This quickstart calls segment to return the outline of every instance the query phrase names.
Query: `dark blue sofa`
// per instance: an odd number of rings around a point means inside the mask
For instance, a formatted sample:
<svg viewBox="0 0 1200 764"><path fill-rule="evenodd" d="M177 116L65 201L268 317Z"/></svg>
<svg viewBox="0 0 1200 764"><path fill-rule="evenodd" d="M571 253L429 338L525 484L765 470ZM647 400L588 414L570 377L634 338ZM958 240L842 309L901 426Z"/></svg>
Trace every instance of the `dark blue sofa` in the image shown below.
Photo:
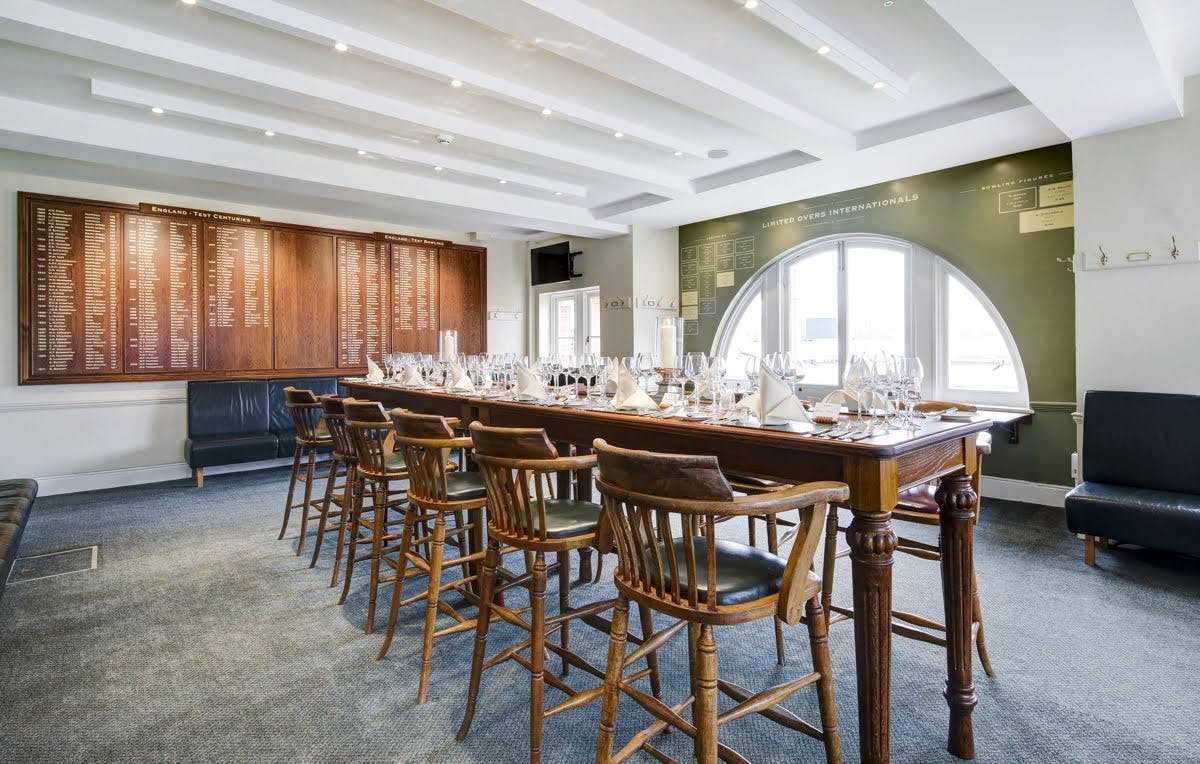
<svg viewBox="0 0 1200 764"><path fill-rule="evenodd" d="M204 467L260 461L293 456L295 431L292 418L284 400L283 389L288 386L311 390L318 395L338 393L336 379L332 377L286 378L266 380L233 380L189 381L187 391L188 413L188 437L185 443L185 457L199 487L203 487Z"/></svg>
<svg viewBox="0 0 1200 764"><path fill-rule="evenodd" d="M1196 450L1200 445L1200 395L1107 391L1088 391L1085 397L1083 417L1082 483L1068 493L1065 501L1068 530L1085 536L1085 563L1094 566L1096 540L1115 540L1172 552L1200 554L1200 470L1196 466Z"/></svg>
<svg viewBox="0 0 1200 764"><path fill-rule="evenodd" d="M19 544L31 510L37 495L38 485L36 481L29 479L8 479L0 481L0 594L2 594L10 572L17 558Z"/></svg>

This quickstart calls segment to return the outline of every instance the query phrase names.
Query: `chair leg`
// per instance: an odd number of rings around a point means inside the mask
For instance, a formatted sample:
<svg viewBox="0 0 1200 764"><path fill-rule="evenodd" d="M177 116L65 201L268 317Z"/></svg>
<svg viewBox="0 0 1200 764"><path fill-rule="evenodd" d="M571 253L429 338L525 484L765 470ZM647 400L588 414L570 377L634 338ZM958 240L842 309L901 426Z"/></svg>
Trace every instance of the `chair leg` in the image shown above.
<svg viewBox="0 0 1200 764"><path fill-rule="evenodd" d="M480 683L483 664L486 652L487 637L491 618L491 611L496 574L500 558L500 549L499 540L489 539L487 552L485 556L480 593L480 603L472 659L467 701L464 717L456 736L459 741L463 740L469 732L473 719Z"/></svg>
<svg viewBox="0 0 1200 764"><path fill-rule="evenodd" d="M646 656L647 665L650 670L650 680L652 695L656 698L661 699L661 679L657 651L653 651ZM639 604L638 608L643 640L648 639L653 632L652 610Z"/></svg>
<svg viewBox="0 0 1200 764"><path fill-rule="evenodd" d="M282 540L285 536L290 518L294 497L295 488L299 473L302 449L298 443L295 448L288 492L285 503L285 510L281 530L277 540Z"/></svg>
<svg viewBox="0 0 1200 764"><path fill-rule="evenodd" d="M326 480L326 486L324 491L313 553L309 567L314 568L317 562L323 543L327 525L330 508L333 504L334 491L340 468L340 464L337 460L331 459Z"/></svg>
<svg viewBox="0 0 1200 764"><path fill-rule="evenodd" d="M543 711L545 656L545 602L546 574L545 553L539 550L535 556L530 594L531 612L531 647L530 660L531 666L530 689L530 764L540 764L541 754Z"/></svg>
<svg viewBox="0 0 1200 764"><path fill-rule="evenodd" d="M571 585L570 572L570 551L564 551L556 553L556 558L558 565L559 603L559 613L565 612L570 608L569 597ZM560 628L560 645L565 649L569 648L570 634L570 621L564 621ZM563 656L561 676L569 676L570 665Z"/></svg>
<svg viewBox="0 0 1200 764"><path fill-rule="evenodd" d="M195 480L197 488L204 488L204 476L203 467L195 467L193 470L193 476Z"/></svg>
<svg viewBox="0 0 1200 764"><path fill-rule="evenodd" d="M784 639L783 620L775 615L774 622L774 627L777 662L778 666L784 666L786 661ZM778 524L776 515L769 513L766 517L768 551L772 554L778 555L779 548L778 541Z"/></svg>
<svg viewBox="0 0 1200 764"><path fill-rule="evenodd" d="M831 503L828 508L822 574L822 580L821 603L826 626L828 625L831 613L833 587L836 567L838 536L838 515L839 507L835 504Z"/></svg>
<svg viewBox="0 0 1200 764"><path fill-rule="evenodd" d="M976 648L982 665L988 677L995 677L995 672L990 661L986 645L981 604L976 577L973 570L973 589L972 596L973 620L976 625Z"/></svg>
<svg viewBox="0 0 1200 764"><path fill-rule="evenodd" d="M362 495L364 487L359 479L355 470L353 481L348 489L350 493L350 526L348 530L349 535L345 561L345 575L342 592L338 604L343 604L347 598L350 587L352 575L356 560L357 546L361 525L362 503Z"/></svg>
<svg viewBox="0 0 1200 764"><path fill-rule="evenodd" d="M608 764L612 758L616 721L618 712L628 627L629 601L622 593L617 599L612 616L608 653L595 760L597 764ZM647 634L645 625L647 610L639 606L642 614L643 628L643 636ZM652 667L652 683L657 677L656 667ZM654 688L656 697L660 696L658 688Z"/></svg>
<svg viewBox="0 0 1200 764"><path fill-rule="evenodd" d="M373 630L380 576L380 572L383 555L384 539L387 529L388 510L386 505L387 499L387 481L377 481L373 491L374 501L373 524L371 543L369 593L368 605L364 633L371 634Z"/></svg>
<svg viewBox="0 0 1200 764"><path fill-rule="evenodd" d="M693 722L696 728L695 747L695 757L699 764L715 764L718 760L717 730L717 649L712 624L702 624L697 643L696 682L696 698L693 710Z"/></svg>
<svg viewBox="0 0 1200 764"><path fill-rule="evenodd" d="M818 597L814 596L806 604L806 617L814 670L820 674L817 684L817 688L827 764L836 764L841 761L840 735L838 729L832 670L827 634L827 626Z"/></svg>
<svg viewBox="0 0 1200 764"><path fill-rule="evenodd" d="M303 479L304 485L304 499L301 508L301 520L299 538L296 553L297 557L301 555L306 540L307 526L309 518L309 511L312 500L312 487L315 475L316 448L308 448L308 457Z"/></svg>
<svg viewBox="0 0 1200 764"><path fill-rule="evenodd" d="M397 571L393 587L389 613L384 641L377 655L377 660L383 659L389 651L394 635L395 626L397 622L400 603L403 598L403 591L408 559L416 521L419 512L418 508L410 504L406 513L401 538ZM418 703L423 703L422 696L419 690L419 698ZM431 586L432 584L432 569L431 571Z"/></svg>
<svg viewBox="0 0 1200 764"><path fill-rule="evenodd" d="M430 673L430 664L433 645L433 637L436 626L446 528L445 515L439 512L434 524L432 549L429 564L429 578L417 703L419 705L426 702ZM399 601L401 591L399 573L396 585L393 589L394 603Z"/></svg>
<svg viewBox="0 0 1200 764"><path fill-rule="evenodd" d="M1096 537L1091 535L1084 535L1084 561L1087 566L1095 566Z"/></svg>

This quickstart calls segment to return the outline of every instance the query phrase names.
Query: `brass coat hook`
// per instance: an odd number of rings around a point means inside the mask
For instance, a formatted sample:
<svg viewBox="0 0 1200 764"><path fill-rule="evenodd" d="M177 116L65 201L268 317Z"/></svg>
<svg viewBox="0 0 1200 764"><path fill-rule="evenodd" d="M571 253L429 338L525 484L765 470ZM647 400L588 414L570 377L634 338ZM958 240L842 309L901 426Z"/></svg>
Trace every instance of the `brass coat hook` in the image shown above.
<svg viewBox="0 0 1200 764"><path fill-rule="evenodd" d="M1102 246L1098 246L1101 255L1099 261L1102 266L1107 266L1109 258L1107 254L1103 250Z"/></svg>
<svg viewBox="0 0 1200 764"><path fill-rule="evenodd" d="M1178 259L1180 253L1176 243L1176 239L1174 235L1172 235L1172 248L1170 252L1172 259Z"/></svg>

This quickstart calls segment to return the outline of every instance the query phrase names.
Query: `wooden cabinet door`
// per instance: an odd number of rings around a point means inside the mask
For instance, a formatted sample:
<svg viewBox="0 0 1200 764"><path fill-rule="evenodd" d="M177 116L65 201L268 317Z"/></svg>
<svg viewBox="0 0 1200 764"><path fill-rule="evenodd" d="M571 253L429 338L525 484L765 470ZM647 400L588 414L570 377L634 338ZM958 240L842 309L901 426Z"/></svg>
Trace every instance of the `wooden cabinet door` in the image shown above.
<svg viewBox="0 0 1200 764"><path fill-rule="evenodd" d="M454 329L458 331L458 351L464 354L486 353L486 248L440 248L439 253L439 322L441 330Z"/></svg>

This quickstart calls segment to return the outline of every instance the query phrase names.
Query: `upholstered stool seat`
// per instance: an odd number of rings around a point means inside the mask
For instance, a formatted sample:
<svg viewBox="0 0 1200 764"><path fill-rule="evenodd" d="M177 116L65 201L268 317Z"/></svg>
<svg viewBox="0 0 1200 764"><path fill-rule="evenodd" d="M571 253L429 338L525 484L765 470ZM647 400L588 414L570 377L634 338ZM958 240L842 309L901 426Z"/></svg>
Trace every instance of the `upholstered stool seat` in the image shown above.
<svg viewBox="0 0 1200 764"><path fill-rule="evenodd" d="M753 601L779 592L788 561L761 549L726 540L716 540L714 546L717 575L715 605L735 605ZM673 569L668 566L664 572L667 587L672 588L678 579L682 597L689 597L691 592L686 559L686 540L677 538L672 544L673 550L668 553L663 545L659 545L664 561L675 559ZM703 537L692 538L696 571L706 570L708 565L707 542ZM698 583L696 595L699 602L710 603L707 582L702 579ZM810 582L815 580L819 592L819 579L810 573ZM652 577L657 584L657 574Z"/></svg>
<svg viewBox="0 0 1200 764"><path fill-rule="evenodd" d="M601 507L596 503L570 499L546 499L544 502L546 518L546 538L565 538L595 532L601 515ZM535 514L532 518L535 535L541 530L540 517Z"/></svg>
<svg viewBox="0 0 1200 764"><path fill-rule="evenodd" d="M485 499L486 495L486 488L479 472L454 472L446 474L446 499L450 502L456 502Z"/></svg>

